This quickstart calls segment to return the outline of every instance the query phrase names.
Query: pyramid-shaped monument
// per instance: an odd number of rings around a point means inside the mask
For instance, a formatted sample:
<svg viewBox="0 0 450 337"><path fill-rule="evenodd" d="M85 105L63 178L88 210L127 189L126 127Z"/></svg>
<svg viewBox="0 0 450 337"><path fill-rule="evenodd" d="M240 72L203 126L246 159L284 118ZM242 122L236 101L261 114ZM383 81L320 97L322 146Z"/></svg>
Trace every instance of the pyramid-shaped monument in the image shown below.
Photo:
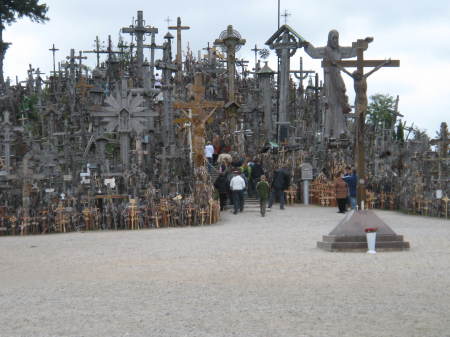
<svg viewBox="0 0 450 337"><path fill-rule="evenodd" d="M367 251L367 242L365 228L377 228L376 243L376 251L401 250L406 250L410 248L409 242L405 242L402 235L398 235L371 210L364 210L362 211L353 211L348 214L329 234L324 236L322 241L317 242L317 247L329 251Z"/></svg>

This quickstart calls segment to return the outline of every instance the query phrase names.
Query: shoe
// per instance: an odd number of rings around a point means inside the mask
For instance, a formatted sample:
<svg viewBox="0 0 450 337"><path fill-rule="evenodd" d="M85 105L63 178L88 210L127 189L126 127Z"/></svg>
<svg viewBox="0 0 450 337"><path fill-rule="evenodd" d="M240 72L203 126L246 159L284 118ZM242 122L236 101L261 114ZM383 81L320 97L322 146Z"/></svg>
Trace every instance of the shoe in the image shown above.
<svg viewBox="0 0 450 337"><path fill-rule="evenodd" d="M238 213L235 211L232 213L236 215Z"/></svg>
<svg viewBox="0 0 450 337"><path fill-rule="evenodd" d="M280 207L280 210L284 210L285 208L284 207Z"/></svg>

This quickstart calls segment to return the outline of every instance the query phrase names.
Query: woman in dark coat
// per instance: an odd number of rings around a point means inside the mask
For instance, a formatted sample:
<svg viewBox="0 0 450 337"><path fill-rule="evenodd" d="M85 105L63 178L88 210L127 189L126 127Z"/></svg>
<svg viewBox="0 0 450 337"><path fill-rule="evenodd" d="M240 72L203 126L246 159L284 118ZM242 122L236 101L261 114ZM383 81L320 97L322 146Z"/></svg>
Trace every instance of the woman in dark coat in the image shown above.
<svg viewBox="0 0 450 337"><path fill-rule="evenodd" d="M348 188L347 184L342 177L342 172L339 172L336 176L336 178L334 182L335 184L335 188L336 198L338 206L339 212L337 213L345 213L346 209L346 205L348 194Z"/></svg>
<svg viewBox="0 0 450 337"><path fill-rule="evenodd" d="M227 178L226 172L222 172L218 177L214 183L214 187L218 190L219 194L220 206L220 210L223 211L227 201L227 196L229 192L229 182Z"/></svg>

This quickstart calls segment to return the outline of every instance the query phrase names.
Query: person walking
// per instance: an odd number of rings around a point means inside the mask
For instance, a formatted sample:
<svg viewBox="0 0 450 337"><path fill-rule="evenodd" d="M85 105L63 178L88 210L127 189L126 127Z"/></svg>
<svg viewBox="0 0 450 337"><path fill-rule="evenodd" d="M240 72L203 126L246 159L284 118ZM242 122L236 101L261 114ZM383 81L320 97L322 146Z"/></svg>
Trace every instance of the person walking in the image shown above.
<svg viewBox="0 0 450 337"><path fill-rule="evenodd" d="M204 149L204 154L206 158L208 163L207 162L208 168L208 172L211 172L212 167L213 163L213 156L215 151L214 146L210 143L212 142L208 141L207 144Z"/></svg>
<svg viewBox="0 0 450 337"><path fill-rule="evenodd" d="M236 169L234 177L231 179L230 184L230 188L232 192L233 203L234 207L234 212L232 213L237 214L239 210L240 211L242 212L244 208L244 192L246 185L244 178L240 175L240 171Z"/></svg>
<svg viewBox="0 0 450 337"><path fill-rule="evenodd" d="M352 168L348 166L345 169L345 173L343 179L347 184L348 186L351 209L355 210L356 209L357 189L357 176L355 170L352 170Z"/></svg>
<svg viewBox="0 0 450 337"><path fill-rule="evenodd" d="M217 178L215 182L214 181L214 186L217 190L219 194L220 205L220 209L222 212L225 208L229 191L229 186L226 172L222 172Z"/></svg>
<svg viewBox="0 0 450 337"><path fill-rule="evenodd" d="M262 216L264 217L266 212L266 208L267 202L269 197L270 187L266 179L265 175L261 175L260 177L260 181L256 184L256 189L260 204L260 211Z"/></svg>
<svg viewBox="0 0 450 337"><path fill-rule="evenodd" d="M289 187L290 183L290 176L285 168L278 168L274 173L272 184L272 189L270 195L269 203L268 208L271 208L277 196L280 203L280 209L284 210L285 200L284 195L284 191Z"/></svg>
<svg viewBox="0 0 450 337"><path fill-rule="evenodd" d="M254 165L253 163L251 175L253 184L256 186L260 180L262 175L264 174L264 170L261 164L261 161L257 158L254 159Z"/></svg>
<svg viewBox="0 0 450 337"><path fill-rule="evenodd" d="M336 174L334 183L335 185L335 191L336 199L338 207L338 213L345 213L346 211L346 206L348 195L348 187L342 176L342 172L341 171Z"/></svg>

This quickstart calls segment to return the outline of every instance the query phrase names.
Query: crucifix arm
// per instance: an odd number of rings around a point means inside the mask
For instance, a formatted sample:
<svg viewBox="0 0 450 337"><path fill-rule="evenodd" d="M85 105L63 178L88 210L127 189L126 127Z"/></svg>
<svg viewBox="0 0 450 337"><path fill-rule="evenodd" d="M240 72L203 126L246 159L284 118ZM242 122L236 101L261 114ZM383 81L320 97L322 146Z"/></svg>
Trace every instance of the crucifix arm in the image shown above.
<svg viewBox="0 0 450 337"><path fill-rule="evenodd" d="M303 46L305 51L311 58L315 59L319 59L324 57L325 55L325 47L314 47L311 43L307 42L304 42Z"/></svg>
<svg viewBox="0 0 450 337"><path fill-rule="evenodd" d="M352 73L351 73L346 69L340 65L332 61L331 60L331 64L335 66L340 70L347 74L348 75L353 78L354 77Z"/></svg>
<svg viewBox="0 0 450 337"><path fill-rule="evenodd" d="M369 77L372 74L387 64L389 64L391 61L391 59L387 59L389 60L386 60L382 63L377 66L373 69L364 75L365 78Z"/></svg>
<svg viewBox="0 0 450 337"><path fill-rule="evenodd" d="M179 110L183 113L184 116L189 118L189 114L186 110L182 109Z"/></svg>
<svg viewBox="0 0 450 337"><path fill-rule="evenodd" d="M212 116L216 109L216 107L214 107L211 111L206 117L204 120L205 121L206 121Z"/></svg>

